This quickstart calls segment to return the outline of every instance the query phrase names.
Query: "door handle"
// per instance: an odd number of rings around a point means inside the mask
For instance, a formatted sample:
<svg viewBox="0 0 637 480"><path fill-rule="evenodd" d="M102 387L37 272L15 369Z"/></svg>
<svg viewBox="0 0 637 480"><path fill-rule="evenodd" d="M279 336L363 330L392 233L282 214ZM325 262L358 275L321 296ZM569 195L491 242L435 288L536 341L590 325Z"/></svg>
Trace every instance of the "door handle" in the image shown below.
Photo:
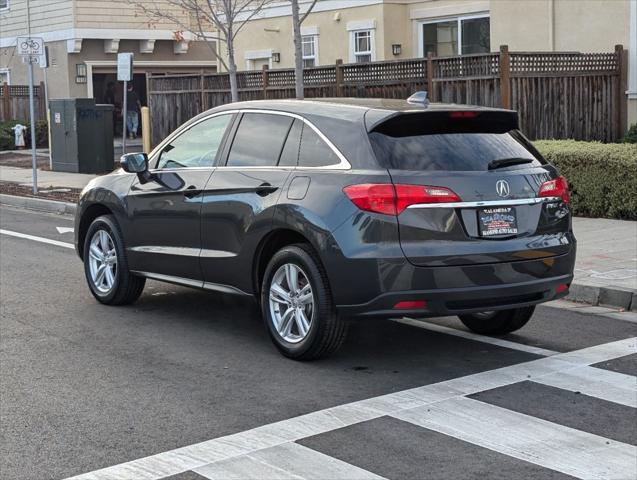
<svg viewBox="0 0 637 480"><path fill-rule="evenodd" d="M201 190L197 189L197 187L193 185L189 185L191 186L188 186L184 192L183 191L185 197L190 199L195 197L201 193Z"/></svg>
<svg viewBox="0 0 637 480"><path fill-rule="evenodd" d="M255 191L258 195L262 196L266 196L274 192L279 188L277 187L272 185L266 182L256 187Z"/></svg>

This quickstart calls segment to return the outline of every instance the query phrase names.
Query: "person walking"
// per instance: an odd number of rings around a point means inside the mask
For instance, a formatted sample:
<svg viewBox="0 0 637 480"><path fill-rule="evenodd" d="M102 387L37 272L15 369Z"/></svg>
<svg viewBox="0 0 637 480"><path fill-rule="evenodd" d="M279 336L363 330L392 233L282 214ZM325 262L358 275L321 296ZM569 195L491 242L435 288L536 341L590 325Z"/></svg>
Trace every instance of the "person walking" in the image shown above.
<svg viewBox="0 0 637 480"><path fill-rule="evenodd" d="M126 120L127 130L130 139L137 138L137 132L139 124L139 117L141 109L141 104L138 96L134 89L132 84L129 84L127 94L127 105Z"/></svg>

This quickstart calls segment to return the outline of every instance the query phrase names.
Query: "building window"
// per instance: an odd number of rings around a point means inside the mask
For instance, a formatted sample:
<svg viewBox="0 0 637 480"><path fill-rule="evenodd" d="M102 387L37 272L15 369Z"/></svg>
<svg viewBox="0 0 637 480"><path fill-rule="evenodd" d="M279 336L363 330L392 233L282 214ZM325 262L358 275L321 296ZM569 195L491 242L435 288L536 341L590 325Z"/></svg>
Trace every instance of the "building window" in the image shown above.
<svg viewBox="0 0 637 480"><path fill-rule="evenodd" d="M317 37L313 35L307 36L302 36L302 48L303 68L309 68L313 67L317 65Z"/></svg>
<svg viewBox="0 0 637 480"><path fill-rule="evenodd" d="M372 30L353 31L354 55L354 60L356 63L371 62L373 58L372 50L373 46L373 39Z"/></svg>
<svg viewBox="0 0 637 480"><path fill-rule="evenodd" d="M421 48L422 56L427 56L430 51L435 56L446 56L490 52L490 21L489 16L475 16L461 17L441 21L423 22L421 26Z"/></svg>
<svg viewBox="0 0 637 480"><path fill-rule="evenodd" d="M9 0L0 0L0 11L7 10L9 9Z"/></svg>
<svg viewBox="0 0 637 480"><path fill-rule="evenodd" d="M6 85L10 85L10 71L7 69L0 69L0 87L1 87L6 84Z"/></svg>

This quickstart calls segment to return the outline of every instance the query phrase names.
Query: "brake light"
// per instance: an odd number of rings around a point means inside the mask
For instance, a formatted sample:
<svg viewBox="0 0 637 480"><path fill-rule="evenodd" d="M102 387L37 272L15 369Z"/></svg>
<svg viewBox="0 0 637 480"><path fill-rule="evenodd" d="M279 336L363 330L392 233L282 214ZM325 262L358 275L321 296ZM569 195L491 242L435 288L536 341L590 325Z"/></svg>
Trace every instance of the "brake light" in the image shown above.
<svg viewBox="0 0 637 480"><path fill-rule="evenodd" d="M565 177L561 176L557 178L546 182L541 185L538 193L538 197L560 197L564 203L568 204L570 201L570 197L568 187L568 183Z"/></svg>
<svg viewBox="0 0 637 480"><path fill-rule="evenodd" d="M406 310L423 309L427 307L427 302L423 300L417 300L415 301L403 301L399 302L394 305L393 309L398 310Z"/></svg>
<svg viewBox="0 0 637 480"><path fill-rule="evenodd" d="M450 118L473 118L477 117L479 113L478 112L470 111L453 111L449 113Z"/></svg>
<svg viewBox="0 0 637 480"><path fill-rule="evenodd" d="M400 215L409 205L455 202L460 202L460 197L451 190L444 187L397 184L359 184L345 187L343 191L354 204L362 210L389 215Z"/></svg>

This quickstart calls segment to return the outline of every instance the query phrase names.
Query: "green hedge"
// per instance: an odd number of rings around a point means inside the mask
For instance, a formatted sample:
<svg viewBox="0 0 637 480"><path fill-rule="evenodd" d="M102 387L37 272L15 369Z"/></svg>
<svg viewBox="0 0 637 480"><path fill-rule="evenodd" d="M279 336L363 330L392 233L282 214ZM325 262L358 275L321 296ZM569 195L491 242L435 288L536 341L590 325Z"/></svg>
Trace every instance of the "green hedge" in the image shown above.
<svg viewBox="0 0 637 480"><path fill-rule="evenodd" d="M607 144L569 140L541 140L533 143L549 162L556 166L569 182L573 209L575 215L637 220L637 145L628 143L618 144Z"/></svg>
<svg viewBox="0 0 637 480"><path fill-rule="evenodd" d="M27 126L28 128L25 137L26 148L30 148L31 143L30 138L31 135L29 122L11 121L0 122L0 150L16 150L14 133L12 127L19 123ZM36 121L36 143L39 148L48 148L48 133L46 121Z"/></svg>

